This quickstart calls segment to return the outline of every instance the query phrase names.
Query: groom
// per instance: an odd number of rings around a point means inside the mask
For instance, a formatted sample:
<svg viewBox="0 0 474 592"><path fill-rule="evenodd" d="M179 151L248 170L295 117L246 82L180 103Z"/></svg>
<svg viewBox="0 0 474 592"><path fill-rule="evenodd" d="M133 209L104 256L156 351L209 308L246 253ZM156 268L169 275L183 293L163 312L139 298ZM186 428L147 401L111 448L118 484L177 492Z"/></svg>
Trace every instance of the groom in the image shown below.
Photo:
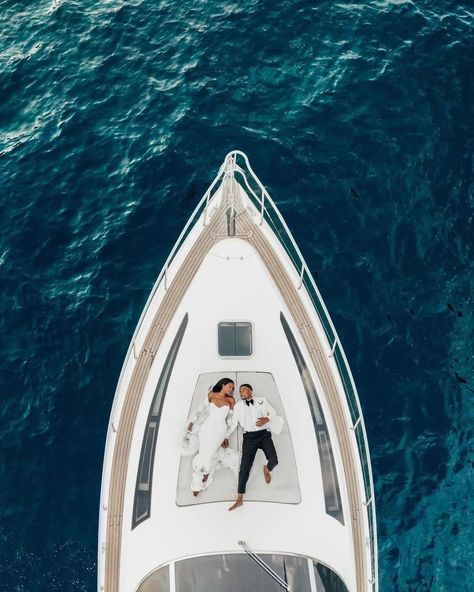
<svg viewBox="0 0 474 592"><path fill-rule="evenodd" d="M243 505L243 496L246 490L246 485L258 448L263 451L268 462L263 468L264 477L267 484L271 482L271 472L278 463L277 456L271 433L268 429L272 420L277 417L275 411L264 397L253 397L253 390L251 384L241 384L239 391L241 401L237 402L234 407L232 421L228 431L228 437L234 431L238 424L244 429L241 464L239 473L237 501L228 509L231 511ZM227 438L224 445L228 445Z"/></svg>

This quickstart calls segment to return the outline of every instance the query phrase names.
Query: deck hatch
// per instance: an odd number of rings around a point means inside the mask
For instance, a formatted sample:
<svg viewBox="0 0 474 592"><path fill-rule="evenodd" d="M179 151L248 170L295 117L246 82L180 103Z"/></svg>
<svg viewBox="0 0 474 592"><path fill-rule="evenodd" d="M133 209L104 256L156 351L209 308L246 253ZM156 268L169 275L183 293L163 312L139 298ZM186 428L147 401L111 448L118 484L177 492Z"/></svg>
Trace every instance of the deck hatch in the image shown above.
<svg viewBox="0 0 474 592"><path fill-rule="evenodd" d="M151 500L154 458L157 436L163 403L171 375L176 359L188 322L187 312L181 323L164 364L152 401L142 442L134 498L132 522L132 530L143 521L150 517L151 509Z"/></svg>
<svg viewBox="0 0 474 592"><path fill-rule="evenodd" d="M220 357L246 357L252 355L252 325L248 322L222 322L218 324L218 352Z"/></svg>
<svg viewBox="0 0 474 592"><path fill-rule="evenodd" d="M327 426L317 392L317 391L305 361L287 321L281 311L280 318L283 329L287 338L302 380L309 404L318 443L318 450L320 459L325 502L326 513L335 518L344 526L344 519L335 463L333 452Z"/></svg>

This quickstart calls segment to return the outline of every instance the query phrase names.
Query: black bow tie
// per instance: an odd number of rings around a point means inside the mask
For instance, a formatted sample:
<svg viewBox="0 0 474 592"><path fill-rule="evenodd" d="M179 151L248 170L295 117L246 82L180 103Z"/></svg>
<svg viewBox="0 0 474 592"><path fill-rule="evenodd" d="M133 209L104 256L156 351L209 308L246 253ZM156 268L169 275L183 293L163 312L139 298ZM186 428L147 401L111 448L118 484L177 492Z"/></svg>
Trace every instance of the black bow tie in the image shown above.
<svg viewBox="0 0 474 592"><path fill-rule="evenodd" d="M245 401L245 402L247 406L253 405L254 404L254 400L252 399L248 400Z"/></svg>

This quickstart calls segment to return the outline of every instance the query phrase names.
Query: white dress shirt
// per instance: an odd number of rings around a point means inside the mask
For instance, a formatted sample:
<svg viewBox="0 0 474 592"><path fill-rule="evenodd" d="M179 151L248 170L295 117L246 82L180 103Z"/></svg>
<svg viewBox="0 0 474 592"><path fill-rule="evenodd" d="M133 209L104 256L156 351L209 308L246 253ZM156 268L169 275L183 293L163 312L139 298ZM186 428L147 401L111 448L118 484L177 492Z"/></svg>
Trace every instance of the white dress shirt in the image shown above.
<svg viewBox="0 0 474 592"><path fill-rule="evenodd" d="M228 433L231 434L239 423L245 432L252 432L270 429L270 423L276 415L276 412L273 407L269 404L265 398L261 397L253 397L254 403L247 406L246 401L242 400L238 401L234 407L234 410L231 424ZM269 421L260 426L256 426L256 421L262 417L268 417Z"/></svg>
<svg viewBox="0 0 474 592"><path fill-rule="evenodd" d="M265 424L260 427L256 425L257 418L266 417L267 415L263 415L261 411L261 405L258 405L255 400L251 399L254 402L247 405L246 401L243 402L244 408L244 416L243 427L244 431L248 432L259 431L267 428Z"/></svg>

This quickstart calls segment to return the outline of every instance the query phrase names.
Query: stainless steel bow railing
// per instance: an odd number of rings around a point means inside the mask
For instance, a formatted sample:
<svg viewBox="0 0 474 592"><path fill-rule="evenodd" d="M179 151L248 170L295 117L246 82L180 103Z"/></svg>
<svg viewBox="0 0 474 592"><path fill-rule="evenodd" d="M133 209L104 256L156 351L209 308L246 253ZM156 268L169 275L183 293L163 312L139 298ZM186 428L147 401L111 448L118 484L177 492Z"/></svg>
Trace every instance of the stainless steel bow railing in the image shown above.
<svg viewBox="0 0 474 592"><path fill-rule="evenodd" d="M207 225L209 218L209 204L225 178L238 177L252 202L260 214L258 222L261 226L265 220L276 235L299 274L299 288L304 287L311 300L320 320L325 333L330 351L330 356L334 358L341 379L349 409L352 424L350 428L354 433L361 461L364 484L364 493L368 519L372 577L369 582L373 592L378 590L378 575L376 520L373 480L366 430L356 387L343 349L329 314L311 273L286 223L274 202L254 172L245 153L235 150L227 155L215 178L191 215L169 255L153 287L138 323L126 357L122 372L127 365L130 355L137 357L135 342L150 305L161 283L167 289L168 271L176 255L188 236L195 223L202 217L202 224Z"/></svg>

